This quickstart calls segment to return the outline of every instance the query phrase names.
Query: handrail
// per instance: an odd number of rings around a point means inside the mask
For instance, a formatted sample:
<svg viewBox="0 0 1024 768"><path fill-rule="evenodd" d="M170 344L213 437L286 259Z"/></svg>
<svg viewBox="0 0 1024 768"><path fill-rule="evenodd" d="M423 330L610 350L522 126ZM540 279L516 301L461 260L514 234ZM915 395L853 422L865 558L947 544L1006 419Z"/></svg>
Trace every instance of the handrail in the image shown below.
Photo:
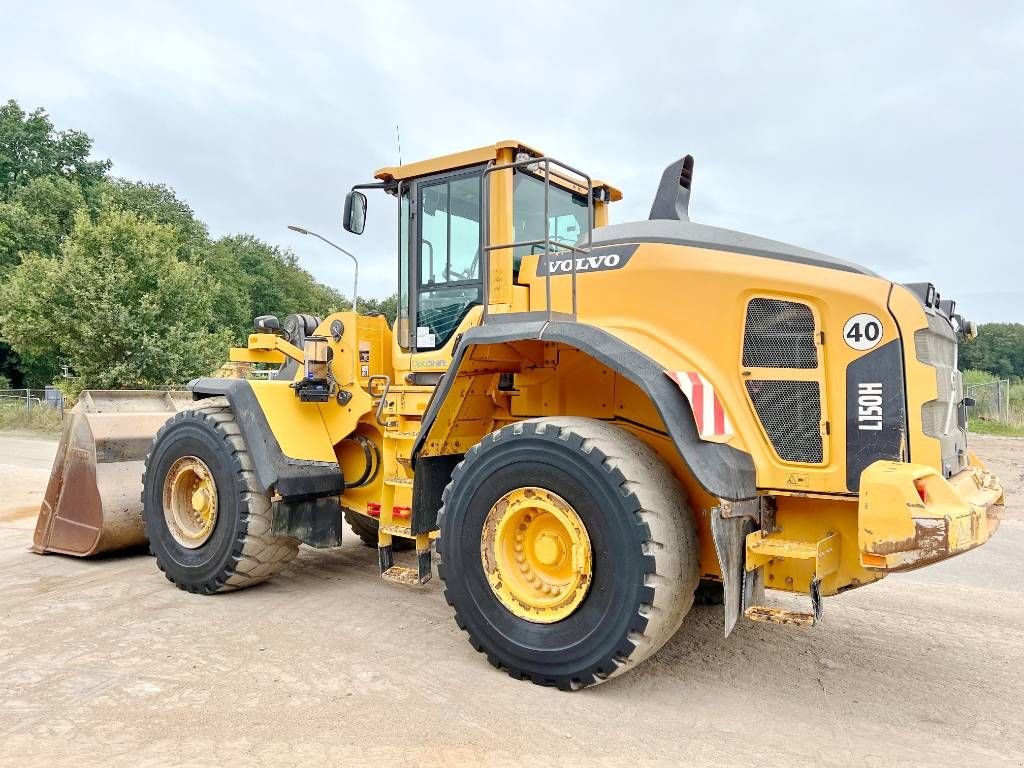
<svg viewBox="0 0 1024 768"><path fill-rule="evenodd" d="M381 381L385 384L375 411L375 417L378 424L386 428L390 425L384 417L383 413L391 387L391 377L382 373L368 377L366 388L372 396L372 388L376 382Z"/></svg>
<svg viewBox="0 0 1024 768"><path fill-rule="evenodd" d="M543 262L546 266L545 281L547 322L552 321L551 266L550 260L552 239L549 226L551 171L553 165L586 180L588 213L587 234L584 247L555 240L561 249L583 254L591 252L594 220L593 181L589 175L558 160L547 156L526 158L498 165L490 160L481 176L485 202L483 219L484 225L484 243L490 243L490 188L486 181L487 176L497 171L544 165L544 211L543 218L545 238L483 246L481 264L483 275L484 305L482 322L486 322L488 316L490 271L489 266L489 253L494 250L513 249L517 247L544 245ZM577 314L577 280L576 259L572 259L571 275L572 317L575 321Z"/></svg>

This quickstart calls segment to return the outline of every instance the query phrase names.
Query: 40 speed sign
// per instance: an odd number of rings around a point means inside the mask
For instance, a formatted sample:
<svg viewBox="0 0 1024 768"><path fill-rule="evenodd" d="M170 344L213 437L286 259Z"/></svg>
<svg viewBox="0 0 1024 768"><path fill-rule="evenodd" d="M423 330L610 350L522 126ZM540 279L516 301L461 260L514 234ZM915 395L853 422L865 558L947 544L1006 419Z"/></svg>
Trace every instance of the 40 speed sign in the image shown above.
<svg viewBox="0 0 1024 768"><path fill-rule="evenodd" d="M883 334L883 326L878 317L867 313L862 313L853 316L846 322L843 332L844 339L848 346L859 351L865 351L873 348L881 341Z"/></svg>

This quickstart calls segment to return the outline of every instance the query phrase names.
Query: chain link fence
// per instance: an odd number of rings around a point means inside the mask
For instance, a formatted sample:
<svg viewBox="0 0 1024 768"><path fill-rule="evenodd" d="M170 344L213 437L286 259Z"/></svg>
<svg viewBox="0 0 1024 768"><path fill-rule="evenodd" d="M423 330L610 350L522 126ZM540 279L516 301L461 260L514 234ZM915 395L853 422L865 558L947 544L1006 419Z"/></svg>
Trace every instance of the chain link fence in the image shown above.
<svg viewBox="0 0 1024 768"><path fill-rule="evenodd" d="M966 385L964 389L965 397L972 399L974 404L968 407L968 413L971 418L997 422L1007 424L1012 422L1010 397L1011 385L1008 379L975 384Z"/></svg>
<svg viewBox="0 0 1024 768"><path fill-rule="evenodd" d="M47 387L43 389L0 389L0 408L10 409L19 408L30 411L36 408L47 408L56 409L62 416L64 408L64 398L62 393L54 387Z"/></svg>

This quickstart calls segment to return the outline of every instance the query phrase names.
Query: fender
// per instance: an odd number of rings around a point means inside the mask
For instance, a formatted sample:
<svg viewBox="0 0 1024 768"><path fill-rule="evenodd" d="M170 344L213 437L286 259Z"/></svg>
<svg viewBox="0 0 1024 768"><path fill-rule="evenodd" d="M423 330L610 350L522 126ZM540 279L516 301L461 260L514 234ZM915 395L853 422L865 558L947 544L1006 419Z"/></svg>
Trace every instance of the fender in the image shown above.
<svg viewBox="0 0 1024 768"><path fill-rule="evenodd" d="M732 502L756 498L756 478L753 460L749 454L726 444L705 441L700 438L689 402L659 363L615 336L597 327L577 322L516 320L503 322L492 319L490 323L468 329L456 346L451 365L439 384L423 417L423 422L412 452L414 465L436 417L456 377L466 352L475 345L530 340L560 342L581 350L634 383L648 396L660 415L671 439L699 485L713 496Z"/></svg>
<svg viewBox="0 0 1024 768"><path fill-rule="evenodd" d="M285 499L310 499L328 496L339 496L345 489L343 473L337 463L294 459L284 454L248 381L241 379L200 378L189 383L187 387L195 400L218 396L226 397L234 413L254 466L255 475L261 490L267 493L277 492Z"/></svg>

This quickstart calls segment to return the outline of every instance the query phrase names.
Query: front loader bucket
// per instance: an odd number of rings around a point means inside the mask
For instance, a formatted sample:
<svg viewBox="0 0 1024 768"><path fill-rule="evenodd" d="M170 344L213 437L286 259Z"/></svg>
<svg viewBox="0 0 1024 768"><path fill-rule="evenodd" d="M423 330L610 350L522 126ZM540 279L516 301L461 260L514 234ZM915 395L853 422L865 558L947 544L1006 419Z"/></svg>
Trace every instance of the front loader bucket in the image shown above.
<svg viewBox="0 0 1024 768"><path fill-rule="evenodd" d="M169 418L190 404L190 393L145 390L105 391L82 391L77 404L67 415L50 478L35 529L32 550L39 553L52 552L80 556L89 556L140 545L146 542L142 516L141 490L144 461L156 433Z"/></svg>

